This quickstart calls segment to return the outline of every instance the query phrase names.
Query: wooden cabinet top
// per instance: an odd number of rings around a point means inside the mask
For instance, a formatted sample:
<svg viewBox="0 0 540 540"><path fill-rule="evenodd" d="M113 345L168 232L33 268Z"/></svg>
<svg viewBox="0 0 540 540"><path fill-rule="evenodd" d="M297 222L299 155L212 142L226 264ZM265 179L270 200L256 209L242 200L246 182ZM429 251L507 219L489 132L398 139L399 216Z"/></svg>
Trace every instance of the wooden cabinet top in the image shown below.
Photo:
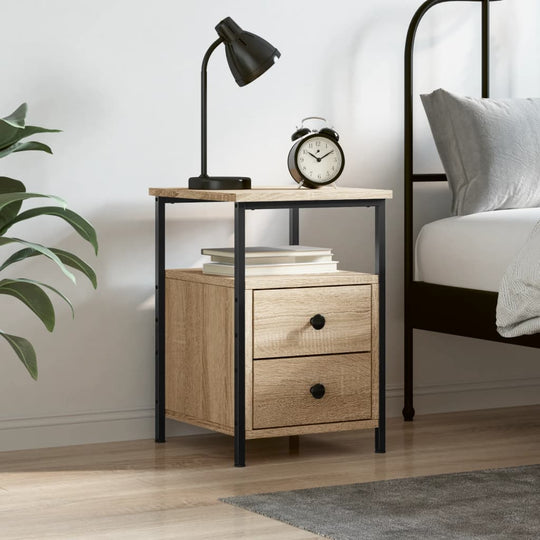
<svg viewBox="0 0 540 540"><path fill-rule="evenodd" d="M245 276L245 289L270 289L308 287L317 287L347 285L365 285L378 283L378 275L372 274L348 271L339 271L330 273L287 275L275 275ZM201 269L166 269L166 278L175 280L179 280L234 288L234 277L204 274Z"/></svg>
<svg viewBox="0 0 540 540"><path fill-rule="evenodd" d="M392 199L392 190L357 188L335 187L324 187L316 189L299 188L292 186L288 187L264 187L242 190L196 190L185 188L149 188L149 195L156 197L161 197L207 201L236 202L296 201L337 200Z"/></svg>

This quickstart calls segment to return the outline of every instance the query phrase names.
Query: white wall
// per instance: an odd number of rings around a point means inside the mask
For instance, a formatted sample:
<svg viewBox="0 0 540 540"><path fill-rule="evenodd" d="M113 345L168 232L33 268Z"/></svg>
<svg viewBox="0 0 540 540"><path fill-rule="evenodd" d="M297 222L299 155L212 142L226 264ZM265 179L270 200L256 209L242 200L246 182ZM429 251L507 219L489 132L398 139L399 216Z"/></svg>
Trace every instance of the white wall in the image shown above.
<svg viewBox="0 0 540 540"><path fill-rule="evenodd" d="M388 205L388 382L390 415L400 414L402 395L402 55L407 25L420 0L326 1L170 0L23 0L3 5L1 112L6 115L23 101L29 102L29 123L64 129L62 134L41 136L54 147L55 156L26 152L0 161L2 174L24 180L30 190L59 194L96 225L101 244L97 260L64 223L43 217L42 226L20 225L16 235L76 251L96 266L100 281L95 293L82 276L76 289L45 260L12 269L58 286L72 298L76 309L75 321L59 302L57 328L51 336L24 308L2 298L1 329L30 337L39 354L40 382L33 382L5 344L0 342L0 450L153 436L153 229L154 205L146 190L150 186L186 186L188 177L199 173L199 71L203 53L216 36L213 26L230 15L242 26L265 37L280 49L283 58L264 76L247 87L238 88L229 73L222 48L215 51L209 66L209 173L250 175L255 185L292 185L285 163L292 131L304 115L328 116L341 135L347 163L341 186L392 188L396 197ZM539 402L540 374L538 351L421 332L417 333L417 413ZM479 93L478 61L479 6L468 4L439 6L425 19L417 40L418 90L429 90L441 86L466 93ZM536 0L506 0L493 6L494 95L534 95L540 87L539 39L535 30L540 11ZM168 266L186 267L200 263L200 247L232 242L231 206L168 207ZM368 270L373 267L371 210L303 213L303 242L334 246L343 267ZM286 213L267 211L248 216L248 240L253 243L286 242ZM426 125L419 136L418 169L440 170ZM445 212L446 198L430 192L421 196L438 212ZM168 433L190 433L193 429L171 422Z"/></svg>

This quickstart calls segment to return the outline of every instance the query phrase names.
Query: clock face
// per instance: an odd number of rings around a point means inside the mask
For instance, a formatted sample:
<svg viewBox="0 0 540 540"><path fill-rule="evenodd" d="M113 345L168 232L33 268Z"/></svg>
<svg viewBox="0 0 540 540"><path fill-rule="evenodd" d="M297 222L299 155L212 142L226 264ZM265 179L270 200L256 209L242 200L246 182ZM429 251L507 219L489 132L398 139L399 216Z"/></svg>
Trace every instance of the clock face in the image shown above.
<svg viewBox="0 0 540 540"><path fill-rule="evenodd" d="M338 144L331 139L327 137L319 135L313 135L305 139L298 148L296 156L296 164L299 172L308 180L315 184L322 184L330 183L340 175L343 168L343 155L341 149Z"/></svg>

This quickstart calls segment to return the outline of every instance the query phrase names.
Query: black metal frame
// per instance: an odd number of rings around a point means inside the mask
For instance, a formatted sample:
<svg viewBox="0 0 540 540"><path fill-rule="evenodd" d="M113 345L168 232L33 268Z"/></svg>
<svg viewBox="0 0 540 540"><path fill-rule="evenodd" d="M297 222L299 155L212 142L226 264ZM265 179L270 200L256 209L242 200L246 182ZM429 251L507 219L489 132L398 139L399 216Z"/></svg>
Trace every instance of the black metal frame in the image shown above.
<svg viewBox="0 0 540 540"><path fill-rule="evenodd" d="M412 18L407 34L405 52L405 165L404 169L405 189L404 211L405 303L404 356L404 402L403 415L405 420L410 421L414 418L413 395L413 329L419 329L540 348L540 334L510 339L503 338L496 332L495 311L497 293L478 290L444 286L414 281L413 196L413 182L447 181L445 174L415 174L413 167L413 56L416 31L421 20L428 10L434 6L443 2L458 1L481 2L482 12L482 97L489 97L489 14L490 2L499 0L427 0L420 7Z"/></svg>
<svg viewBox="0 0 540 540"><path fill-rule="evenodd" d="M234 253L235 263L234 286L235 305L234 388L234 464L238 467L245 467L245 215L245 210L270 209L289 209L289 244L296 246L299 242L299 208L355 207L375 207L375 271L378 275L379 289L379 424L375 431L375 452L385 453L385 396L385 353L386 313L385 289L386 248L385 231L385 199L357 199L352 200L281 201L253 202L236 202L234 209ZM155 197L155 257L156 279L155 302L155 379L156 383L155 416L155 442L165 442L165 207L165 203L202 202L210 202L205 200L177 198Z"/></svg>

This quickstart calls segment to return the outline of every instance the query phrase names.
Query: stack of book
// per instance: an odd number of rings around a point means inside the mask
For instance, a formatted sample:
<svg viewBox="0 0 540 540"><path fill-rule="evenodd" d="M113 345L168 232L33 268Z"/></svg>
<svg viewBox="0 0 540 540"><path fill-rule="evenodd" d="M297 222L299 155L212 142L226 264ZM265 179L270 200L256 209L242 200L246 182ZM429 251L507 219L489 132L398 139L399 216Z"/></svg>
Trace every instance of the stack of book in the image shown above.
<svg viewBox="0 0 540 540"><path fill-rule="evenodd" d="M245 262L245 276L274 275L299 274L308 274L336 272L338 261L332 260L332 250L327 248L313 247L293 245L289 246L265 247L258 246L252 247L246 247ZM234 276L234 248L203 248L200 253L211 256L211 262L203 264L203 273L228 276Z"/></svg>

